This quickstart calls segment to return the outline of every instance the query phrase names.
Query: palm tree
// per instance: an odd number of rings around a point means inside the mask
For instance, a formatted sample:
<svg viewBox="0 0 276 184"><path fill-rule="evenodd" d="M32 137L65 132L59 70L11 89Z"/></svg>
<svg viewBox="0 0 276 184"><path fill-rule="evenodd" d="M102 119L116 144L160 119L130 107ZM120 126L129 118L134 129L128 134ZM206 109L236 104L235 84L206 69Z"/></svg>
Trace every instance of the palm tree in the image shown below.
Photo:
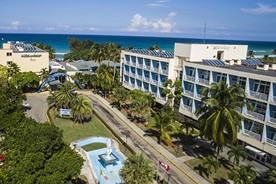
<svg viewBox="0 0 276 184"><path fill-rule="evenodd" d="M105 93L105 98L107 93L107 92L111 90L112 86L113 76L112 74L113 72L112 68L104 64L101 64L96 71L97 77L99 80L100 87Z"/></svg>
<svg viewBox="0 0 276 184"><path fill-rule="evenodd" d="M269 59L269 55L267 54L265 54L263 58L264 62L265 61Z"/></svg>
<svg viewBox="0 0 276 184"><path fill-rule="evenodd" d="M8 69L9 77L11 77L16 74L20 73L21 69L20 68L17 64L12 62L12 64L11 62L8 66Z"/></svg>
<svg viewBox="0 0 276 184"><path fill-rule="evenodd" d="M248 165L246 166L241 166L240 169L236 170L233 170L229 173L228 174L230 179L234 181L235 184L253 184L255 179L256 179L256 171L255 173L254 168L252 165Z"/></svg>
<svg viewBox="0 0 276 184"><path fill-rule="evenodd" d="M274 49L273 48L272 53L274 56L274 62L276 58L276 49Z"/></svg>
<svg viewBox="0 0 276 184"><path fill-rule="evenodd" d="M116 104L118 104L118 108L121 109L122 105L124 104L128 97L129 91L124 88L125 87L120 86L116 88L115 89L113 93L113 97L115 101Z"/></svg>
<svg viewBox="0 0 276 184"><path fill-rule="evenodd" d="M120 171L120 175L126 184L146 184L153 183L153 177L155 173L154 168L148 159L147 159L141 154L132 155L124 162L124 166L123 167Z"/></svg>
<svg viewBox="0 0 276 184"><path fill-rule="evenodd" d="M198 119L199 127L200 125L202 135L209 140L213 140L217 147L217 158L218 160L219 153L223 146L227 143L234 144L237 139L237 127L241 127L241 120L243 119L243 115L235 109L238 107L242 108L246 104L251 110L252 108L251 104L246 100L246 95L244 90L236 83L229 86L222 81L219 83L212 83L210 88L203 88L202 93L203 97L201 106L197 109L196 114L199 118Z"/></svg>
<svg viewBox="0 0 276 184"><path fill-rule="evenodd" d="M89 59L91 59L99 63L100 63L107 58L107 54L106 56L107 52L106 45L102 44L95 44L91 47L90 52L89 56L90 55Z"/></svg>
<svg viewBox="0 0 276 184"><path fill-rule="evenodd" d="M55 53L55 49L54 49L49 45L45 45L42 43L33 43L32 45L48 52L49 54L49 59L52 60L56 57Z"/></svg>
<svg viewBox="0 0 276 184"><path fill-rule="evenodd" d="M49 75L49 70L46 68L42 68L39 75L40 76L40 80L42 81L46 79Z"/></svg>
<svg viewBox="0 0 276 184"><path fill-rule="evenodd" d="M241 146L231 146L231 149L227 152L228 156L228 160L231 160L233 157L233 164L234 168L236 166L234 165L239 166L240 156L244 161L247 156L244 150Z"/></svg>
<svg viewBox="0 0 276 184"><path fill-rule="evenodd" d="M72 102L74 98L76 98L74 91L76 90L76 86L74 84L67 82L65 82L58 87L58 88L59 89L54 92L55 95L54 95L56 102L60 108L71 108Z"/></svg>
<svg viewBox="0 0 276 184"><path fill-rule="evenodd" d="M254 51L250 50L249 49L247 56L248 54L248 57L252 59L253 57L254 59Z"/></svg>
<svg viewBox="0 0 276 184"><path fill-rule="evenodd" d="M275 184L276 182L276 169L274 168L272 169L270 169L267 174L266 176L266 180L268 183L269 184Z"/></svg>
<svg viewBox="0 0 276 184"><path fill-rule="evenodd" d="M159 114L154 114L154 122L150 122L148 125L149 128L152 129L156 130L157 129L159 133L158 142L158 144L160 144L162 139L164 139L168 141L168 142L172 142L171 135L170 137L170 132L176 132L177 130L174 124L176 116L174 112L170 106L169 105L165 105L160 111Z"/></svg>
<svg viewBox="0 0 276 184"><path fill-rule="evenodd" d="M221 165L219 161L215 159L212 155L208 155L210 156L205 157L202 164L204 168L205 167L206 168L208 173L212 174L212 170L214 170L215 173L219 168L220 166Z"/></svg>
<svg viewBox="0 0 276 184"><path fill-rule="evenodd" d="M91 100L88 98L82 95L78 96L73 100L73 101L72 105L71 114L73 117L74 122L81 123L82 123L86 120L90 119L92 117L93 109L91 104Z"/></svg>

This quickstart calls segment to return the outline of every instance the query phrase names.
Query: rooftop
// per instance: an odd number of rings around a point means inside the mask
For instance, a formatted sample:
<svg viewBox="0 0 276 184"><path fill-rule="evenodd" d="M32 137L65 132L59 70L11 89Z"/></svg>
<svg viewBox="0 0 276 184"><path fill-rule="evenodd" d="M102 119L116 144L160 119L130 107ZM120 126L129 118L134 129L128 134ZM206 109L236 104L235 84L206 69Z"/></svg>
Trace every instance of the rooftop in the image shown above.
<svg viewBox="0 0 276 184"><path fill-rule="evenodd" d="M12 43L12 48L14 52L43 52L45 51L41 49L30 44L26 44L23 42L17 42L13 44Z"/></svg>
<svg viewBox="0 0 276 184"><path fill-rule="evenodd" d="M158 51L154 50L140 49L131 49L130 52L141 54L153 56L157 57L168 58L174 58L174 52L172 51L167 51L161 50L163 51L156 50Z"/></svg>

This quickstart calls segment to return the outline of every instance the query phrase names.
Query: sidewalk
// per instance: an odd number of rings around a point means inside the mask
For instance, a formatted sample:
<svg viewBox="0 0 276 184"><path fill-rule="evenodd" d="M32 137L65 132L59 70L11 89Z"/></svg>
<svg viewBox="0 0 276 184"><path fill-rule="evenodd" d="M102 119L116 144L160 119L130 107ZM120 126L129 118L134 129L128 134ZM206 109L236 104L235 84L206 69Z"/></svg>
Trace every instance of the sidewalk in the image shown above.
<svg viewBox="0 0 276 184"><path fill-rule="evenodd" d="M187 166L183 162L190 159L193 159L193 157L185 156L177 158L162 146L156 143L156 141L151 138L146 136L144 131L137 127L135 123L131 122L128 118L117 109L116 108L112 108L108 102L105 99L98 95L96 95L89 91L84 91L80 92L90 97L94 97L97 99L114 114L134 132L141 138L150 146L161 155L166 158L166 160L172 163L168 165L172 165L182 172L182 174L184 174L187 176L196 183L205 184L210 183L207 181L192 169Z"/></svg>

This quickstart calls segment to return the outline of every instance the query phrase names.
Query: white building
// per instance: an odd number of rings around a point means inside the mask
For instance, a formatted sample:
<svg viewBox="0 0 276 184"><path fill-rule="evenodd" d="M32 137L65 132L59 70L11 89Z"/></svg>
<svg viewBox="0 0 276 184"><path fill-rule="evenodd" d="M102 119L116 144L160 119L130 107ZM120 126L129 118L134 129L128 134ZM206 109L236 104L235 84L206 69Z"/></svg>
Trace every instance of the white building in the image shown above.
<svg viewBox="0 0 276 184"><path fill-rule="evenodd" d="M3 46L1 50L0 48L0 64L6 66L7 66L12 63L16 63L20 68L22 73L23 72L32 71L38 73L42 68L46 68L49 69L49 53L30 44L26 44L22 42L10 43L12 42L6 42L8 43L3 43Z"/></svg>
<svg viewBox="0 0 276 184"><path fill-rule="evenodd" d="M122 51L121 73L123 84L127 89L140 89L145 91L149 91L154 94L158 102L165 104L165 98L161 97L162 88L162 83L168 79L181 79L184 91L179 110L180 113L197 120L197 118L194 114L201 102L201 96L200 92L202 88L207 87L212 83L224 80L227 84L238 83L244 88L250 101L254 107L254 111L249 111L246 107L239 109L246 118L242 123L242 128L239 132L238 136L239 142L243 145L250 156L258 161L270 166L276 166L276 65L268 66L255 59L247 59L247 45L229 45L207 44L180 44L176 43L174 53L160 52L155 52L144 50L140 50Z"/></svg>

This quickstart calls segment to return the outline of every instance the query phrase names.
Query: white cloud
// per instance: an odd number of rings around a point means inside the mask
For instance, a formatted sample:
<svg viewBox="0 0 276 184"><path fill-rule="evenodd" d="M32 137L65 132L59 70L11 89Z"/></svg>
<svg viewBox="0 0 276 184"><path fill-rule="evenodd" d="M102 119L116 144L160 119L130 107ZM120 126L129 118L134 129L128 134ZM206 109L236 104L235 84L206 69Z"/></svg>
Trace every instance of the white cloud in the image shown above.
<svg viewBox="0 0 276 184"><path fill-rule="evenodd" d="M161 7L165 6L168 1L169 0L159 0L155 1L151 3L145 5L145 6L154 7Z"/></svg>
<svg viewBox="0 0 276 184"><path fill-rule="evenodd" d="M88 30L91 31L98 31L99 29L95 27L89 27Z"/></svg>
<svg viewBox="0 0 276 184"><path fill-rule="evenodd" d="M57 29L54 27L46 27L45 30L51 32L51 31L55 31Z"/></svg>
<svg viewBox="0 0 276 184"><path fill-rule="evenodd" d="M271 13L275 13L276 11L276 7L272 7L268 5L260 4L259 3L257 8L241 8L241 11L248 13L260 14Z"/></svg>
<svg viewBox="0 0 276 184"><path fill-rule="evenodd" d="M135 14L132 19L131 22L130 26L125 29L123 29L124 31L133 32L159 32L166 33L175 32L174 28L176 24L177 23L173 21L174 16L176 16L176 12L170 12L166 18L164 19L153 20L149 20L145 17L139 14Z"/></svg>
<svg viewBox="0 0 276 184"><path fill-rule="evenodd" d="M18 30L21 24L20 21L14 21L12 22L8 25L1 25L0 28L2 30Z"/></svg>
<svg viewBox="0 0 276 184"><path fill-rule="evenodd" d="M18 30L18 28L20 24L20 22L18 21L13 21L11 24L11 28L15 30Z"/></svg>

